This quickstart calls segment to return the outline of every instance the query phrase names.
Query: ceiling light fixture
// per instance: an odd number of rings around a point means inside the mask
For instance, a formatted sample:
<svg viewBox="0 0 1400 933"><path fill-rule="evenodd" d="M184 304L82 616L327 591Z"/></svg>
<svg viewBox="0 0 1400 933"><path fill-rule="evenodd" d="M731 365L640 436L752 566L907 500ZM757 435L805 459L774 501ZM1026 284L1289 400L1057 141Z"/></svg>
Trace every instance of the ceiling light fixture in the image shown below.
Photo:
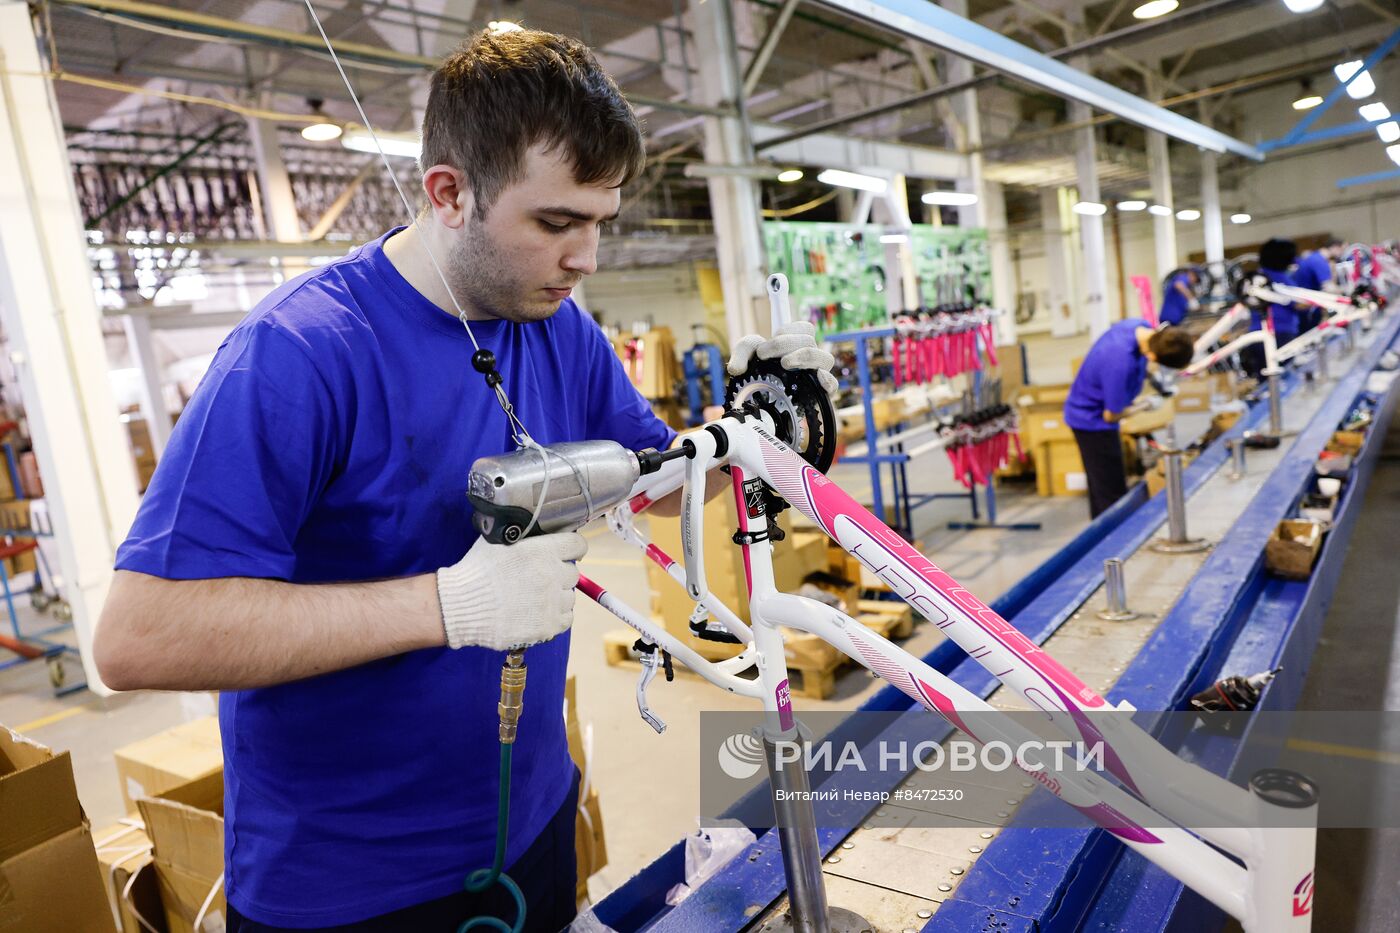
<svg viewBox="0 0 1400 933"><path fill-rule="evenodd" d="M1350 83L1346 85L1346 93L1353 99L1364 99L1375 92L1375 84L1368 71L1362 70L1363 61L1359 60L1352 60L1334 66L1334 73L1340 82L1346 82L1351 79ZM1352 79L1353 73L1357 76Z"/></svg>
<svg viewBox="0 0 1400 933"><path fill-rule="evenodd" d="M308 141L321 142L337 139L342 135L343 129L337 124L326 121L305 126L301 131L301 136Z"/></svg>
<svg viewBox="0 0 1400 933"><path fill-rule="evenodd" d="M1119 211L1126 212L1138 212L1147 209L1147 203L1142 200L1128 200L1118 202L1116 206Z"/></svg>
<svg viewBox="0 0 1400 933"><path fill-rule="evenodd" d="M318 122L304 126L300 133L304 139L314 142L330 141L340 137L343 131L340 125L330 120L323 110L324 100L317 98L308 98L307 103L313 117L317 118Z"/></svg>
<svg viewBox="0 0 1400 933"><path fill-rule="evenodd" d="M1183 209L1176 212L1176 219L1183 221L1194 221L1200 219L1201 215L1201 211L1194 209Z"/></svg>
<svg viewBox="0 0 1400 933"><path fill-rule="evenodd" d="M1395 145L1391 145L1386 148L1386 153L1395 164L1400 165L1400 144Z"/></svg>
<svg viewBox="0 0 1400 933"><path fill-rule="evenodd" d="M924 193L921 197L922 203L934 206L970 206L978 203L978 197L975 193L944 190L933 190Z"/></svg>
<svg viewBox="0 0 1400 933"><path fill-rule="evenodd" d="M1249 214L1244 212L1239 212L1231 215L1229 219L1231 223L1241 225L1250 223L1253 217Z"/></svg>
<svg viewBox="0 0 1400 933"><path fill-rule="evenodd" d="M421 153L421 141L416 133L399 133L377 130L373 137L365 128L356 127L345 131L340 138L341 144L344 148L355 151L376 154L382 149L384 155L405 158L418 158ZM375 145L374 140L376 135L380 144L378 149Z"/></svg>
<svg viewBox="0 0 1400 933"><path fill-rule="evenodd" d="M784 183L792 183L801 180L804 176L803 170L794 168L785 170L778 174L777 181Z"/></svg>
<svg viewBox="0 0 1400 933"><path fill-rule="evenodd" d="M1147 209L1149 213L1157 216L1168 217L1172 216L1173 212L1171 206L1156 204L1152 204Z"/></svg>
<svg viewBox="0 0 1400 933"><path fill-rule="evenodd" d="M845 187L876 193L884 193L888 187L887 179L836 169L826 169L817 176L817 181L834 186Z"/></svg>
<svg viewBox="0 0 1400 933"><path fill-rule="evenodd" d="M1134 18L1142 20L1157 18L1178 9L1179 4L1178 0L1149 0L1133 10Z"/></svg>
<svg viewBox="0 0 1400 933"><path fill-rule="evenodd" d="M1392 120L1378 124L1376 128L1380 139L1384 143L1394 143L1400 140L1400 122Z"/></svg>
<svg viewBox="0 0 1400 933"><path fill-rule="evenodd" d="M1296 14L1301 14L1311 12L1319 8L1323 4L1324 0L1284 0L1284 4L1289 11Z"/></svg>
<svg viewBox="0 0 1400 933"><path fill-rule="evenodd" d="M1106 213L1107 209L1106 205L1098 202L1080 201L1075 203L1072 207L1073 212L1078 214L1090 216L1100 216Z"/></svg>
<svg viewBox="0 0 1400 933"><path fill-rule="evenodd" d="M1391 115L1386 105L1382 102L1378 101L1362 105L1357 109L1362 118L1372 123L1389 119Z"/></svg>

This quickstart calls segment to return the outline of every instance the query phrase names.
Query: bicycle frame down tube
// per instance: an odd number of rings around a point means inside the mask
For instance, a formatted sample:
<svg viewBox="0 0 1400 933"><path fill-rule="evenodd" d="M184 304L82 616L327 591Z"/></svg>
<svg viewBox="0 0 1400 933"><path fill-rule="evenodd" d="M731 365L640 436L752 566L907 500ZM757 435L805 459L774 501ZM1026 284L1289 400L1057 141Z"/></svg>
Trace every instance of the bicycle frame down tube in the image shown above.
<svg viewBox="0 0 1400 933"><path fill-rule="evenodd" d="M1298 890L1310 891L1315 829L1233 828L1241 813L1255 813L1264 827L1270 805L1224 779L1178 759L1138 727L1115 716L1094 724L1087 713L1112 709L1105 700L876 518L759 424L724 419L742 533L747 530L744 483L761 478L993 674L1072 737L1076 731L1090 747L1101 745L1104 766L1137 796L1130 795L1091 774L1056 772L1056 779L1032 772L1038 782L1245 924L1249 933L1310 930L1310 908L1299 912ZM778 623L814 633L966 732L958 712L994 709L952 681L848 617L813 602L779 593L773 585L770 541L747 544L752 618L766 710L783 715L786 695L785 665L765 663L782 656ZM1223 817L1216 827L1190 831L1173 827L1150 832L1141 828L1145 821L1167 819L1187 826L1183 811L1199 820ZM1002 735L972 736L982 742L1007 736L1012 742L1033 734L1010 723L997 729ZM1192 831L1246 861L1247 872L1204 843ZM1132 706L1120 704L1124 720ZM699 542L687 544L687 559Z"/></svg>

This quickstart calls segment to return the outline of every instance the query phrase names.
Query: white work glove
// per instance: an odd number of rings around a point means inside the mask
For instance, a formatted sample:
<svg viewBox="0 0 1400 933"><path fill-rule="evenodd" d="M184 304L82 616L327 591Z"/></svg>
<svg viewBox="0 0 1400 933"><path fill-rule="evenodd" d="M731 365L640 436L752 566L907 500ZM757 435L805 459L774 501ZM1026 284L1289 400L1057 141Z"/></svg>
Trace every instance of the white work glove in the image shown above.
<svg viewBox="0 0 1400 933"><path fill-rule="evenodd" d="M535 535L511 545L493 544L480 537L459 563L437 570L437 586L448 647L459 648L469 645L501 650L545 642L567 630L572 624L575 589L579 574L574 562L586 556L587 544L581 534L572 532Z"/></svg>
<svg viewBox="0 0 1400 933"><path fill-rule="evenodd" d="M822 386L829 393L838 392L839 383L831 371L835 364L834 356L817 345L815 338L815 326L809 322L792 322L782 326L772 338L750 335L743 337L734 345L727 367L728 373L736 376L745 373L755 354L762 360L778 359L786 370L814 370Z"/></svg>

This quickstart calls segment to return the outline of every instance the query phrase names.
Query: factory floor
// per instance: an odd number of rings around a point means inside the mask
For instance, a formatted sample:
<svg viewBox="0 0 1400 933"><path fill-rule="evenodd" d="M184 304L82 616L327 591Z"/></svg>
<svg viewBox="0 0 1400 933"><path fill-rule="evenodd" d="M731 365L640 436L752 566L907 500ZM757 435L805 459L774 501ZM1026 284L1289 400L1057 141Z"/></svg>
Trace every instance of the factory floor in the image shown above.
<svg viewBox="0 0 1400 933"><path fill-rule="evenodd" d="M577 676L579 711L591 753L590 783L599 790L609 863L590 880L590 893L597 900L696 828L698 792L698 722L702 710L750 709L749 701L719 691L691 675L653 682L650 694L652 709L670 728L657 736L637 715L634 693L636 668L607 665L601 643L604 634L623 628L616 619L589 601L579 600L569 669ZM81 800L94 826L105 826L123 815L112 750L213 710L209 696L137 692L103 699L85 691L54 699L42 665L28 664L0 671L0 722L60 750L71 750ZM945 524L970 517L966 500L940 499L914 512L915 532L928 556L988 603L1054 553L1084 527L1088 517L1084 498L1038 498L1030 485L1005 485L998 491L1000 521L1041 523L1040 531L948 531ZM1337 664L1337 682L1367 687L1350 708L1400 708L1400 661L1385 651L1330 652L1326 634L1313 677ZM601 529L593 529L583 571L632 606L646 611L651 600L640 555ZM1346 613L1365 633L1345 635L1348 644L1390 645L1397 625L1395 586L1344 585L1331 614ZM1357 529L1346 573L1353 574L1352 561L1387 561L1389 554L1365 545L1391 537L1400 512L1400 473L1391 459L1378 470L1370 496L1389 510L1368 508ZM1086 352L1087 338L1027 340L1029 373L1037 384L1069 381L1069 360ZM797 699L798 709L850 709L859 705L881 686L868 673L848 668L828 700ZM934 452L915 461L908 469L915 491L956 492L944 453ZM1393 837L1349 842L1354 859L1370 859L1372 871L1400 855ZM838 466L832 476L855 497L869 502L869 474L864 466ZM1397 918L1396 891L1373 886L1356 894ZM903 646L919 656L938 640L928 627L918 627ZM1207 415L1182 417L1179 435L1190 438L1204 429ZM40 626L27 606L21 608L21 624L27 628ZM1394 579L1378 565L1370 570L1373 579ZM1392 444L1400 444L1399 429L1391 434ZM1369 665L1364 672L1347 668L1357 664ZM1319 902L1328 895L1320 884Z"/></svg>
<svg viewBox="0 0 1400 933"><path fill-rule="evenodd" d="M1390 546L1400 525L1400 409L1388 427L1385 444L1356 524L1343 568L1298 706L1302 710L1333 711L1400 710L1400 648L1395 639L1400 627L1400 576L1395 573L1395 555ZM1400 861L1400 827L1372 829L1326 829L1319 831L1315 929L1351 933L1390 933L1400 929L1400 887L1395 883L1394 868Z"/></svg>

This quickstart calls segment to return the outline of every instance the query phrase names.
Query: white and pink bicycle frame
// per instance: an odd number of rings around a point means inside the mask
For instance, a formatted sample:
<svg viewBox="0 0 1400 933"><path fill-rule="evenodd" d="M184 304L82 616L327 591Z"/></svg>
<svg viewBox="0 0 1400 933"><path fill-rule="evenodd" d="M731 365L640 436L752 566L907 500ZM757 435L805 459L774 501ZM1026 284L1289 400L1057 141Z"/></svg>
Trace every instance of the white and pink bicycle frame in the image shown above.
<svg viewBox="0 0 1400 933"><path fill-rule="evenodd" d="M668 573L701 608L745 645L740 655L723 662L709 662L659 625L583 576L579 589L639 633L645 641L667 651L716 687L761 701L770 735L791 734L794 722L780 625L818 636L979 742L1003 741L1015 747L1038 738L1031 730L846 614L814 600L780 592L774 584L771 542L760 534L768 519L751 511L744 486L756 479L774 490L1027 703L1070 741L1103 746L1105 767L1112 776L1071 768L1027 772L1042 786L1241 922L1248 933L1304 933L1310 929L1317 804L1295 810L1287 828L1278 826L1279 805L1178 758L1130 720L1134 708L1125 701L1114 707L775 437L767 417L725 418L682 436L690 455L639 481L631 498L608 513L609 527ZM728 463L739 520L752 626L746 625L708 589L703 559L703 507L707 471ZM683 566L645 539L632 517L683 485ZM644 718L660 731L663 727L646 711L642 679L637 695ZM969 729L966 714L976 713L977 730ZM1241 814L1259 814L1253 829ZM739 676L754 667L757 679ZM1125 715L1091 716L1111 710Z"/></svg>

